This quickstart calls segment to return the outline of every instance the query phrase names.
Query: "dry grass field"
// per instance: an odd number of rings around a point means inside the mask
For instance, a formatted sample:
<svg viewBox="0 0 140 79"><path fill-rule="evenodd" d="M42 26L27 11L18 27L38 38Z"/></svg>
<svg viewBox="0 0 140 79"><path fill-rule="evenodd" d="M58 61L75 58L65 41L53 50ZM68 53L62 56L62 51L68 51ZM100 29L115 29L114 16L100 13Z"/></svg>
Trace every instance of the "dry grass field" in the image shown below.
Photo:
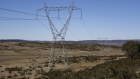
<svg viewBox="0 0 140 79"><path fill-rule="evenodd" d="M37 78L41 76L42 75L38 74L44 71L47 72L48 70L47 66L48 66L49 55L50 51L50 44L44 43L28 43L10 42L4 42L0 43L0 79L23 79L21 78L28 79L33 79ZM124 58L124 54L119 47L105 46L93 46L91 47L87 50L82 50L78 48L80 48L80 44L78 47L72 48L70 47L72 46L67 46L67 52L69 64L68 62L68 68L74 71L77 71L96 66L96 65L104 63L109 61L116 60L123 58ZM57 62L55 67L54 68L55 70L59 70L64 69L64 64ZM99 49L97 50L88 50L90 49ZM59 50L59 47L58 48Z"/></svg>

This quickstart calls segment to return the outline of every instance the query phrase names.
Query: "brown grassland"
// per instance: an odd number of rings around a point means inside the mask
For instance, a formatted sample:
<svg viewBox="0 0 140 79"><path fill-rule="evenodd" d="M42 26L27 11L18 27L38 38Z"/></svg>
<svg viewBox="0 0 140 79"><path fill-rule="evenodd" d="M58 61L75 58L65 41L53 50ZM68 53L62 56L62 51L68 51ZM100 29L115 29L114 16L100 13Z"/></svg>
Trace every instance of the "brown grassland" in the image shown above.
<svg viewBox="0 0 140 79"><path fill-rule="evenodd" d="M42 71L46 71L46 73L48 69L47 67L48 65L49 55L51 48L51 44L47 43L43 43L17 42L1 42L0 45L0 79L22 79L22 77L24 77L28 79L34 79L40 76L40 75L36 74ZM68 69L70 69L76 72L79 71L83 70L87 68L91 68L95 66L109 61L123 59L121 58L125 58L124 53L122 52L120 47L111 46L95 45L88 45L74 44L71 44L67 45L68 66ZM56 67L55 65L54 70L61 70L65 69L64 66L64 64L60 61L61 62L56 62ZM57 47L59 53L59 51L60 46L59 45L55 47ZM62 54L58 53L58 56ZM12 68L14 69L12 72ZM10 70L11 68L11 72Z"/></svg>

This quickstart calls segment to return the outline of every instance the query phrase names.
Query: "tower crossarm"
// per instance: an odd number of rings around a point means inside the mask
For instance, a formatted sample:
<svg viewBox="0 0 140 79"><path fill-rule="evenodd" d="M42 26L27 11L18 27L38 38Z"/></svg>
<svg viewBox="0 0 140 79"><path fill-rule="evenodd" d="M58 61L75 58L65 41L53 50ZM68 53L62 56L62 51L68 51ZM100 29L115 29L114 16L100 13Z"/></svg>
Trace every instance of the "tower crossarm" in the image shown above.
<svg viewBox="0 0 140 79"><path fill-rule="evenodd" d="M50 11L57 11L70 10L70 9L75 10L80 10L82 9L72 6L68 6L70 7L44 7L40 9L38 9L38 11L41 10L47 11L45 10Z"/></svg>

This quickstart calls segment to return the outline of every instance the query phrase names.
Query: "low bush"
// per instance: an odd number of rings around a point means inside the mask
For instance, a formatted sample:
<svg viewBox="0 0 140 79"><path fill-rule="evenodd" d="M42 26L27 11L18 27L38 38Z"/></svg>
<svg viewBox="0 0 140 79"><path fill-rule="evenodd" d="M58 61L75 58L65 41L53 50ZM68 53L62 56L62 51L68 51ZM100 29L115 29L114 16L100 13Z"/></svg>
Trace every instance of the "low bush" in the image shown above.
<svg viewBox="0 0 140 79"><path fill-rule="evenodd" d="M18 71L18 72L22 70L22 67L16 67L18 66L10 68L5 68L5 71L9 71L10 72L14 71Z"/></svg>
<svg viewBox="0 0 140 79"><path fill-rule="evenodd" d="M125 51L126 56L131 59L140 58L140 43L136 41L130 41L126 42L122 47L122 50Z"/></svg>
<svg viewBox="0 0 140 79"><path fill-rule="evenodd" d="M87 68L87 69L76 72L75 72L71 70L61 71L63 70L53 70L47 73L44 73L43 76L47 78L43 78L46 79L140 79L140 77L136 75L135 71L137 70L137 67L134 66L139 66L140 68L140 59L132 60L125 58L127 59L123 59L115 61L107 62L103 64L97 65L97 66L90 69Z"/></svg>

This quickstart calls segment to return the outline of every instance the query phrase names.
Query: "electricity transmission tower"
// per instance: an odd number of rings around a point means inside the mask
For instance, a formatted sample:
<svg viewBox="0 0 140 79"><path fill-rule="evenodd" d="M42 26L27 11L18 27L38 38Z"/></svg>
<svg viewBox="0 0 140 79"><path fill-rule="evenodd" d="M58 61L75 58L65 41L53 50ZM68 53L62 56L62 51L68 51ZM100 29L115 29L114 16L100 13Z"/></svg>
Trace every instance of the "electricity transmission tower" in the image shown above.
<svg viewBox="0 0 140 79"><path fill-rule="evenodd" d="M62 57L61 61L62 61L66 69L67 67L67 58L66 53L67 55L66 51L65 40L65 38L69 24L71 19L72 19L72 15L73 11L80 11L81 14L80 17L81 15L80 19L82 16L82 11L81 9L76 7L73 5L65 7L48 7L45 3L45 7L42 8L37 10L37 14L39 10L40 11L45 11L46 16L49 23L53 38L51 50L50 55L48 67L49 70L53 68L54 66L55 68L55 64L58 56L57 53L58 55L57 47L56 47L59 41L59 45L61 45L60 49L62 50L58 52L61 53L61 57ZM52 22L52 17L50 16L50 12L56 12L57 16L58 17L54 19L63 19L60 17L60 13L61 11L66 12L68 12L68 18L65 18L66 20L63 26L62 26L60 30L58 30L54 24L53 20Z"/></svg>

